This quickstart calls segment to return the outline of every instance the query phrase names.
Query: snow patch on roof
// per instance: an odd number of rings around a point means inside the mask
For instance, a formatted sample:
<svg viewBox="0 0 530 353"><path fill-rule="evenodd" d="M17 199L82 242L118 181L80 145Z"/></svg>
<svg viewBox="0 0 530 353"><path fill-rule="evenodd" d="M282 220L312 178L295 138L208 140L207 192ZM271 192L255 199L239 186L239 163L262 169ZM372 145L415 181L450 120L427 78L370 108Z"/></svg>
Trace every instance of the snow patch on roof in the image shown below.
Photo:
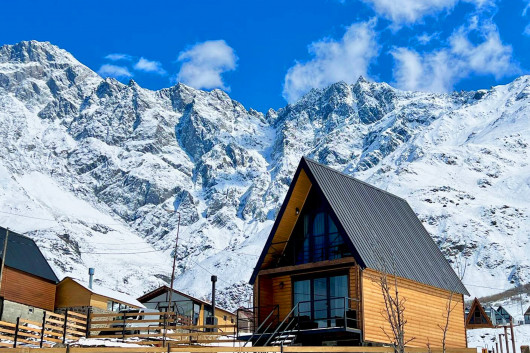
<svg viewBox="0 0 530 353"><path fill-rule="evenodd" d="M141 308L145 308L145 306L134 298L124 293L116 291L97 285L93 285L91 290L89 287L79 280L74 278L70 278L78 284L82 286L86 289L95 294L101 295L109 298L114 299L117 301L137 307Z"/></svg>

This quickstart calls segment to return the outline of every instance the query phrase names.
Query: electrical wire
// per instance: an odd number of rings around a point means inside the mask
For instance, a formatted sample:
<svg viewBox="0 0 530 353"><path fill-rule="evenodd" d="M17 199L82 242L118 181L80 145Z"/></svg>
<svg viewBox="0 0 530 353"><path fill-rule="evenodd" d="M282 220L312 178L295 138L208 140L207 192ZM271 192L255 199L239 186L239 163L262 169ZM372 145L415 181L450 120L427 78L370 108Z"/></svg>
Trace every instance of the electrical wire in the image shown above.
<svg viewBox="0 0 530 353"><path fill-rule="evenodd" d="M31 216L13 213L12 212L0 211L0 213L5 214L21 217L39 220L49 221L67 223L82 223L78 221L75 221L77 222L66 220L61 220L46 218ZM87 224L102 225L123 225L125 224L117 223L112 223L92 222L88 222L84 221L82 222Z"/></svg>

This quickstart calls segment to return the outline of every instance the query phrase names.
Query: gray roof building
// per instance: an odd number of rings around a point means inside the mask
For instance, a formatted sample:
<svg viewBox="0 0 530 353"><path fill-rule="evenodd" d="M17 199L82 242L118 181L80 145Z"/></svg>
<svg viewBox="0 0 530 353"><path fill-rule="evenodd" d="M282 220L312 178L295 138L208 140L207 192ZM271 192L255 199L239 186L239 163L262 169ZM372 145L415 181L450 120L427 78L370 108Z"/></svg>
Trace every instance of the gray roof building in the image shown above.
<svg viewBox="0 0 530 353"><path fill-rule="evenodd" d="M7 249L6 254L6 261L5 265L20 271L22 271L55 283L60 282L37 245L31 238L21 235L10 230L9 232ZM6 233L6 229L0 226L0 264L2 259L1 253L3 250Z"/></svg>
<svg viewBox="0 0 530 353"><path fill-rule="evenodd" d="M338 222L339 226L350 241L349 247L358 264L363 268L379 269L381 265L381 258L396 260L392 270L397 276L458 293L469 295L467 290L410 206L404 199L307 158L303 157L293 179L295 181L303 168L312 184L328 204ZM253 284L264 260L286 206L284 201L249 283ZM292 183L285 199L288 200L294 186Z"/></svg>

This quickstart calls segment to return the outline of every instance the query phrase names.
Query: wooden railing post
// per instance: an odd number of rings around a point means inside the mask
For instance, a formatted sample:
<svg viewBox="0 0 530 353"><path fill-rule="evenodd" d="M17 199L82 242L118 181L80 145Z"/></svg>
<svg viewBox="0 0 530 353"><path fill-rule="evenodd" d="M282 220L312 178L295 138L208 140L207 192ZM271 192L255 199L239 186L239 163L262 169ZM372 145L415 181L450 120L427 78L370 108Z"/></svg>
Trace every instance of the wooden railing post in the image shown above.
<svg viewBox="0 0 530 353"><path fill-rule="evenodd" d="M122 341L126 340L125 339L125 329L127 316L126 316L124 312L123 315L123 319L122 336Z"/></svg>
<svg viewBox="0 0 530 353"><path fill-rule="evenodd" d="M68 316L68 312L69 311L65 310L64 318L63 335L63 339L62 343L64 344L66 342L67 326Z"/></svg>
<svg viewBox="0 0 530 353"><path fill-rule="evenodd" d="M86 338L89 338L90 331L91 325L91 307L88 307L87 315L86 328Z"/></svg>
<svg viewBox="0 0 530 353"><path fill-rule="evenodd" d="M20 317L17 317L15 331L14 341L13 348L15 348L17 347L17 343L18 335L19 331Z"/></svg>
<svg viewBox="0 0 530 353"><path fill-rule="evenodd" d="M43 348L44 335L46 319L46 311L44 311L43 316L41 330L40 347L41 348Z"/></svg>

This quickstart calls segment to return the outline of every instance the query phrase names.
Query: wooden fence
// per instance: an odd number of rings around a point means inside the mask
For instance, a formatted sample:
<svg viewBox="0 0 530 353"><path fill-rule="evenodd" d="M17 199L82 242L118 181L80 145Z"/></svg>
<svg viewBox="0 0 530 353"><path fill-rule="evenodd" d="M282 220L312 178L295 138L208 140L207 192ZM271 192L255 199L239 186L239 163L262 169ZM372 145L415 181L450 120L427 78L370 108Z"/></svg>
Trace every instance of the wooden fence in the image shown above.
<svg viewBox="0 0 530 353"><path fill-rule="evenodd" d="M190 317L176 314L173 312L147 312L143 313L113 313L97 314L91 313L89 317L88 338L120 338L124 340L131 338L145 338L156 339L173 337L174 338L187 337L188 341L194 336L199 336L203 333L207 333L211 336L220 335L223 331L223 335L232 334L236 335L235 325L192 325L192 321Z"/></svg>
<svg viewBox="0 0 530 353"><path fill-rule="evenodd" d="M305 346L267 347L216 347L212 346L196 347L170 347L82 347L50 348L41 349L23 348L0 349L0 353L153 353L176 352L203 353L263 353L267 352L276 353L313 353L317 352L324 353L394 353L393 349L389 347L328 347L324 346L314 347ZM474 348L447 348L446 353L475 353L478 351ZM427 348L407 348L404 353L429 353ZM430 349L430 353L442 353L442 349Z"/></svg>
<svg viewBox="0 0 530 353"><path fill-rule="evenodd" d="M134 339L134 343L139 344L153 344L157 341L167 341L173 344L189 345L209 343L213 343L236 342L237 338L236 324L228 325L193 325L190 317L178 315L172 312L147 312L143 313L128 313L90 314L88 332L87 338L117 338L123 341Z"/></svg>
<svg viewBox="0 0 530 353"><path fill-rule="evenodd" d="M74 341L86 336L87 316L82 314L68 311L63 315L49 312L45 312L43 316L42 322L38 322L17 318L16 323L12 323L0 321L0 347L4 347L15 348L21 344L41 347L50 347L56 343L66 343L70 341Z"/></svg>

